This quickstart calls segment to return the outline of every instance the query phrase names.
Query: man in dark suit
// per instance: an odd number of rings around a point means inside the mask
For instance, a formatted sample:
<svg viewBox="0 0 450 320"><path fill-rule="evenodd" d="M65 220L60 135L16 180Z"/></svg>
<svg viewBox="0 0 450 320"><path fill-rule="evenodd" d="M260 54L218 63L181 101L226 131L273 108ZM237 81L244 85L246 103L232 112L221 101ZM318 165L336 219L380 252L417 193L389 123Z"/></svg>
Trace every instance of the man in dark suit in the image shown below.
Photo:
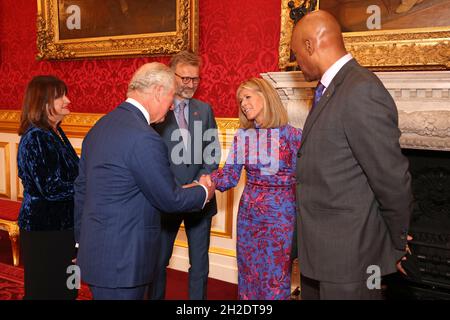
<svg viewBox="0 0 450 320"><path fill-rule="evenodd" d="M346 52L339 24L331 15L323 11L316 11L305 16L294 28L291 47L307 81L320 80L316 89L313 106L305 123L297 163L298 239L302 299L378 299L382 298L379 282L380 276L395 272L396 263L406 254L407 234L412 207L411 179L408 169L408 161L401 153L399 142L400 133L396 106L392 98L379 79L370 71L362 67Z"/></svg>
<svg viewBox="0 0 450 320"><path fill-rule="evenodd" d="M176 76L175 108L168 113L166 121L155 126L168 147L172 171L178 183L185 185L197 180L204 174L208 174L217 169L220 159L220 146L217 133L217 125L210 105L193 98L199 83L200 58L194 53L183 51L171 57L170 66ZM183 221L188 241L190 266L189 271L189 298L197 300L206 299L208 273L209 275L209 259L208 254L212 217L218 212L215 197L202 210L195 213L181 213L177 215L166 215L162 217L161 244L161 252L158 267L158 273L152 286L152 299L164 299L166 283L166 269L172 255L175 239L181 224Z"/></svg>
<svg viewBox="0 0 450 320"><path fill-rule="evenodd" d="M84 139L78 177L75 183L75 236L79 246L77 263L80 267L82 279L90 285L94 299L143 299L146 286L152 281L159 252L160 240L160 212L170 212L200 210L213 195L215 191L202 185L184 189L177 184L170 169L166 146L158 134L149 124L163 121L167 112L172 105L175 89L175 81L173 71L165 65L158 63L148 63L138 69L129 84L127 95L128 99L97 122Z"/></svg>

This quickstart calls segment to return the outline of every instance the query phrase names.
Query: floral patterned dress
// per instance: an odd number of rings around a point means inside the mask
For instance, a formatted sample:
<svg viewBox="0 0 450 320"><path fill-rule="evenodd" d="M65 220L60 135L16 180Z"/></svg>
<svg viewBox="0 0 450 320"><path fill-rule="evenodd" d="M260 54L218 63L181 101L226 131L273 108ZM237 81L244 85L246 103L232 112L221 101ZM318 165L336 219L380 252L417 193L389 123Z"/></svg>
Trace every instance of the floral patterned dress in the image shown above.
<svg viewBox="0 0 450 320"><path fill-rule="evenodd" d="M291 249L296 218L295 189L296 184L295 175L297 152L300 146L301 130L287 125L279 128L265 129L239 129L234 137L231 149L224 167L214 172L211 176L218 190L223 191L236 186L240 178L242 167L246 169L246 184L240 202L237 220L237 243L238 289L240 299L281 300L290 298L291 264Z"/></svg>

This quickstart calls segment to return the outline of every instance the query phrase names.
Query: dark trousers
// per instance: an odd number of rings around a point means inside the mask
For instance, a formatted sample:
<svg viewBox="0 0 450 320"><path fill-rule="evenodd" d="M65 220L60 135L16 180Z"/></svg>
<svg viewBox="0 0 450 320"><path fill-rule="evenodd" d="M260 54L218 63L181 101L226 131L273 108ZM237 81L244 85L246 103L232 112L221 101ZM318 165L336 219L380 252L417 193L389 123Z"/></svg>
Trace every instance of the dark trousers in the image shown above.
<svg viewBox="0 0 450 320"><path fill-rule="evenodd" d="M94 300L143 300L145 295L146 285L142 286L135 287L129 288L110 288L100 287L89 285Z"/></svg>
<svg viewBox="0 0 450 320"><path fill-rule="evenodd" d="M366 281L349 283L335 283L319 281L301 275L301 299L304 300L382 300L382 294L381 289L369 289Z"/></svg>
<svg viewBox="0 0 450 320"><path fill-rule="evenodd" d="M20 238L21 250L24 266L24 300L69 300L76 299L78 293L78 289L69 289L67 285L67 280L73 273L67 273L67 268L74 263L70 261L75 258L76 254L73 230L53 231L30 231L20 230Z"/></svg>
<svg viewBox="0 0 450 320"><path fill-rule="evenodd" d="M166 280L166 269L169 264L172 255L174 243L181 223L183 220L188 241L190 266L189 271L189 299L194 300L202 300L206 299L207 289L207 283L209 271L209 258L208 253L210 242L210 234L212 217L205 217L204 214L188 214L182 215L174 215L166 214L161 217L161 247L159 259L156 269L154 279L150 293L150 299L160 300L165 298Z"/></svg>

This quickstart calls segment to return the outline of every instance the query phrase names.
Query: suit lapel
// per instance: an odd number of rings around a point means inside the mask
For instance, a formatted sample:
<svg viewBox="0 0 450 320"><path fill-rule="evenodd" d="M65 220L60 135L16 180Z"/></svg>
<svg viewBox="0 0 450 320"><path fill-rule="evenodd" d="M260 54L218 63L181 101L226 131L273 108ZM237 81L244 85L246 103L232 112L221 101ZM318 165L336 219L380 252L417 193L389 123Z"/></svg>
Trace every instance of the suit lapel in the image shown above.
<svg viewBox="0 0 450 320"><path fill-rule="evenodd" d="M169 112L168 112L165 120L167 128L169 132L173 132L174 130L179 128L178 125L175 115L174 111L173 110L169 110Z"/></svg>
<svg viewBox="0 0 450 320"><path fill-rule="evenodd" d="M188 126L189 132L193 132L194 127L194 123L195 119L194 118L194 114L198 114L197 111L197 106L192 98L189 103L188 116Z"/></svg>
<svg viewBox="0 0 450 320"><path fill-rule="evenodd" d="M329 101L333 94L335 89L335 86L332 81L330 85L325 91L323 95L320 99L318 104L316 105L314 109L308 116L306 120L302 134L302 141L301 145L303 145L312 127L323 110Z"/></svg>
<svg viewBox="0 0 450 320"><path fill-rule="evenodd" d="M342 82L350 70L353 65L358 63L353 59L343 66L333 79L328 87L323 94L318 103L315 107L313 111L309 114L305 122L302 134L302 139L300 149L302 148L313 126L322 112L333 96L336 90Z"/></svg>
<svg viewBox="0 0 450 320"><path fill-rule="evenodd" d="M195 155L194 150L195 152L195 143L194 139L195 139L194 131L195 127L194 128L194 123L200 119L199 113L200 109L194 99L191 99L189 105L189 117L188 126L190 134L190 139L191 139L190 143L191 153L191 158L194 159Z"/></svg>

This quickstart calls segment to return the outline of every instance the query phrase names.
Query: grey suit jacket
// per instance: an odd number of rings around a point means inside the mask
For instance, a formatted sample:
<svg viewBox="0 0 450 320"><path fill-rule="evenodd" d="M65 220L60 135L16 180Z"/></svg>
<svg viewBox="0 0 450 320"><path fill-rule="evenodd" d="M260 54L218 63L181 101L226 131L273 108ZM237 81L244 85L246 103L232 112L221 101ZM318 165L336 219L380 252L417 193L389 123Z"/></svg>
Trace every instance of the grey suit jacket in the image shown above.
<svg viewBox="0 0 450 320"><path fill-rule="evenodd" d="M398 115L394 101L381 82L373 73L359 65L355 60L350 60L338 73L327 88L318 104L308 117L304 127L301 146L298 153L297 170L297 190L299 263L302 274L313 279L337 283L362 281L370 277L367 268L372 265L379 266L382 275L395 272L396 261L405 253L406 239L412 207L411 177L408 171L408 161L401 153L399 142Z"/></svg>
<svg viewBox="0 0 450 320"><path fill-rule="evenodd" d="M171 137L175 130L179 129L175 116L174 111L169 111L164 122L154 126L155 130L160 134L164 142L168 148L169 158L171 169L175 176L177 182L181 185L192 183L193 180L198 180L202 174L209 174L218 168L220 157L220 145L217 132L217 126L212 109L208 104L196 99L190 99L189 106L189 110L188 129L191 136L191 141L188 152L184 154L187 150L182 150L183 144L180 136ZM203 213L211 216L217 213L216 197L213 197L210 202L204 206ZM204 152L210 154L214 157L214 163L206 163L203 157ZM178 155L187 155L184 162L180 164L175 162ZM216 131L210 131L214 135L208 136L204 134L208 129L213 129ZM218 152L209 152L215 150Z"/></svg>

